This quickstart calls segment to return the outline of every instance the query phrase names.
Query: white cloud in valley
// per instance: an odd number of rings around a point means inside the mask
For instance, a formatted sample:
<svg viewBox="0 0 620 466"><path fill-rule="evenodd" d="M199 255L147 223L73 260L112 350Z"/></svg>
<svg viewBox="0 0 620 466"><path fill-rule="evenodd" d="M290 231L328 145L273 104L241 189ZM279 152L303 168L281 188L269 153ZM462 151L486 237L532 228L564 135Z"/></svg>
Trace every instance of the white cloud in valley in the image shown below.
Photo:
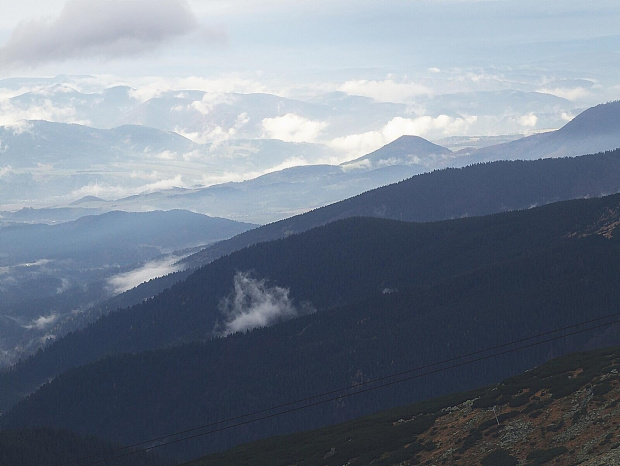
<svg viewBox="0 0 620 466"><path fill-rule="evenodd" d="M279 322L314 312L316 310L308 303L303 303L299 306L295 305L291 297L289 289L277 286L270 286L267 281L254 278L246 273L238 272L234 278L234 289L231 295L221 300L219 307L223 320L214 327L213 334L219 337L256 328L269 326Z"/></svg>
<svg viewBox="0 0 620 466"><path fill-rule="evenodd" d="M415 97L423 95L428 95L432 93L431 89L423 85L413 82L401 82L397 81L393 78L388 77L387 79L381 81L373 80L353 80L347 81L340 86L339 90L348 94L369 97L375 100L385 102L390 102L405 103L410 101Z"/></svg>
<svg viewBox="0 0 620 466"><path fill-rule="evenodd" d="M180 270L181 266L177 263L183 257L175 256L171 256L164 259L147 262L147 263L140 267L130 271L118 274L108 279L108 285L115 295L129 290L137 286L154 278L163 276Z"/></svg>
<svg viewBox="0 0 620 466"><path fill-rule="evenodd" d="M92 182L72 191L69 197L72 199L78 199L87 196L93 196L108 199L117 199L132 195L143 193L150 193L167 189L188 187L187 183L183 180L183 175L179 175L167 177L153 182L136 186L132 185L114 185L96 182ZM143 179L144 177L137 177L135 171L129 173L128 179Z"/></svg>
<svg viewBox="0 0 620 466"><path fill-rule="evenodd" d="M538 121L538 117L533 113L528 113L530 114L523 115L517 118L517 121L519 125L529 128L534 128L536 125Z"/></svg>
<svg viewBox="0 0 620 466"><path fill-rule="evenodd" d="M145 102L153 98L158 97L167 92L173 91L178 95L181 90L201 90L206 92L202 100L195 101L196 110L211 110L217 105L224 102L229 103L233 102L233 96L226 95L232 93L248 93L277 92L251 76L242 76L235 74L224 74L218 77L209 78L200 76L174 77L150 76L132 79L130 85L134 86L128 94L138 102Z"/></svg>
<svg viewBox="0 0 620 466"><path fill-rule="evenodd" d="M56 323L59 317L58 313L52 313L46 316L39 316L38 318L34 319L28 324L23 327L28 329L32 329L43 330L51 326Z"/></svg>
<svg viewBox="0 0 620 466"><path fill-rule="evenodd" d="M262 138L277 139L289 142L316 142L323 130L327 127L327 123L322 121L311 120L292 113L289 113L283 116L262 119Z"/></svg>
<svg viewBox="0 0 620 466"><path fill-rule="evenodd" d="M19 107L13 104L10 100L6 101L0 101L0 126L4 126L13 128L18 131L28 130L31 125L25 120L39 120L88 125L92 123L87 119L78 118L75 107L71 105L59 105L54 103L52 99L45 99L41 102L37 102L37 104L23 107Z"/></svg>
<svg viewBox="0 0 620 466"><path fill-rule="evenodd" d="M538 92L549 94L566 99L570 101L576 101L581 99L585 99L589 98L593 94L589 90L582 87L565 88L563 87L555 87L551 88L546 87L538 89Z"/></svg>

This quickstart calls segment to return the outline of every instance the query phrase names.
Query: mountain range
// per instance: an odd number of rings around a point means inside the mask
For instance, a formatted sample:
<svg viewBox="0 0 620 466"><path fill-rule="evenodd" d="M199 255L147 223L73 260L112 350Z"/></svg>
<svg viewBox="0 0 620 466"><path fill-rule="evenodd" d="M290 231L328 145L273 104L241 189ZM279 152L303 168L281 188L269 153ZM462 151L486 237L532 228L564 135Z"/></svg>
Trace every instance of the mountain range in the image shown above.
<svg viewBox="0 0 620 466"><path fill-rule="evenodd" d="M419 222L425 222L484 215L512 210L525 209L557 201L585 197L595 197L620 191L620 150L578 157L524 161L502 161L478 164L458 169L451 168L418 175L404 181L370 191L321 208L260 227L204 249L185 261L192 266L202 265L220 256L259 242L277 239L340 219L356 216L365 216Z"/></svg>
<svg viewBox="0 0 620 466"><path fill-rule="evenodd" d="M619 102L612 102L589 109L580 114L559 130L532 136L493 146L455 152L416 137L401 138L372 153L339 165L321 165L316 162L334 160L339 157L328 144L289 142L267 139L231 139L212 144L198 144L175 133L141 126L122 126L105 130L85 126L33 121L25 121L15 127L4 127L0 139L2 143L0 192L5 210L14 210L13 206L36 200L39 205L65 207L74 200L85 199L79 206L108 210L147 210L189 208L202 213L256 223L267 223L331 203L386 184L399 181L419 173L452 166L462 166L484 161L511 159L530 159L579 155L620 148L616 126ZM218 183L223 179L231 177L246 181L233 183ZM247 198L262 200L247 204Z"/></svg>
<svg viewBox="0 0 620 466"><path fill-rule="evenodd" d="M339 201L387 184L394 183L416 175L447 167L461 167L483 162L503 160L529 160L584 155L620 148L620 129L617 125L620 102L611 102L585 111L561 129L479 149L465 149L455 152L415 136L403 136L373 152L338 166L328 165L303 166L281 170L242 183L229 183L190 190L150 193L109 202L98 200L82 203L81 207L135 210L147 205L170 209L182 206L210 214L257 223L267 223L282 219Z"/></svg>
<svg viewBox="0 0 620 466"><path fill-rule="evenodd" d="M212 262L161 294L127 310L112 313L83 330L64 337L34 357L18 365L1 377L4 409L16 402L16 391L30 390L72 366L1 416L5 429L44 424L118 441L137 442L205 423L205 419L226 419L252 411L394 373L495 345L615 313L620 288L615 226L619 223L620 199L617 195L596 199L568 201L523 211L433 223L417 224L382 219L350 218L280 240L256 245ZM602 330L571 337L448 374L440 374L413 386L394 387L389 393L360 395L354 403L332 403L295 416L198 440L166 453L187 458L201 451L216 450L255 438L337 422L391 406L490 383L544 361L550 356L617 341L617 333ZM281 322L264 329L251 328Z"/></svg>
<svg viewBox="0 0 620 466"><path fill-rule="evenodd" d="M607 153L572 158L550 159L534 161L506 161L481 164L461 169L449 169L420 175L403 182L378 189L302 215L251 230L208 247L183 260L183 265L161 270L171 271L180 268L196 268L222 256L256 243L282 238L340 219L356 216L367 216L412 221L433 221L470 216L477 216L514 209L525 209L555 201L583 197L591 197L620 191L620 156L617 150ZM87 315L96 316L141 302L186 277L189 271L157 279L102 303L89 311ZM57 304L39 301L36 306L22 299L23 306L14 306L13 316L26 314L23 326L39 316L28 314L27 307L45 310L41 315L50 315L62 308ZM95 286L90 294L79 293L65 309L66 313L95 299L102 300L101 286ZM13 336L20 327L10 319L3 324ZM70 329L78 329L85 322L74 318L65 324ZM56 296L57 287L63 283L56 281L52 283L51 293ZM56 297L56 300L68 300L69 292ZM103 282L104 288L109 288L108 282ZM35 266L26 269L31 273ZM39 288L40 283L31 282ZM27 293L32 298L32 292Z"/></svg>
<svg viewBox="0 0 620 466"><path fill-rule="evenodd" d="M620 197L619 101L586 110L559 130L486 147L454 151L415 136L404 136L376 151L340 165L313 164L272 171L267 165L298 163L300 150L320 160L334 148L326 145L274 140L266 129L276 107L288 120L301 113L316 123L338 102L349 110L375 104L336 94L305 102L262 94L213 96L183 93L156 96L125 115L157 117L153 106L218 118L217 106L233 111L246 105L263 118L240 126L237 136L201 144L169 130L128 125L101 130L79 125L26 121L2 128L0 194L19 200L29 182L54 187L58 208L5 210L0 229L0 343L7 363L40 347L39 351L0 372L0 444L17 445L16 437L41 439L33 458L46 449L64 460L72 448L82 453L135 443L158 451L164 459L149 455L138 458L136 464L176 463L247 442L343 422L400 405L466 390L471 392L413 408L390 422L409 431L409 444L381 429L377 448L362 449L366 441L355 436L326 448L323 440L304 460L322 456L323 464L377 461L393 465L405 461L475 461L483 464L556 461L614 454L610 443L585 409L613 417L615 350L560 361L486 389L479 388L571 352L620 344L614 324L620 294L619 239ZM230 155L247 159L246 173L264 150L265 174L243 182L204 186ZM299 400L316 400L309 409L232 427L249 413L267 413L275 406L296 406ZM598 446L560 448L557 431L565 435L588 427ZM373 391L361 387L438 364L445 368ZM446 362L533 340L521 348L446 368ZM195 213L219 210L237 219L263 222L288 217L260 227ZM528 425L541 430L542 439L505 437L502 425L513 434ZM173 432L195 432L193 440L165 445ZM160 170L178 166L182 158L185 171L162 182ZM449 450L444 432L462 430L468 428ZM241 139L244 131L258 131L258 120L265 130L260 139ZM109 99L133 99L131 89L118 88ZM474 410L493 408L495 420ZM186 182L202 171L199 187ZM13 446L6 449L12 459L20 455ZM99 194L138 192L128 197ZM358 194L396 179L400 182ZM323 400L320 394L348 394ZM487 437L504 442L495 448Z"/></svg>

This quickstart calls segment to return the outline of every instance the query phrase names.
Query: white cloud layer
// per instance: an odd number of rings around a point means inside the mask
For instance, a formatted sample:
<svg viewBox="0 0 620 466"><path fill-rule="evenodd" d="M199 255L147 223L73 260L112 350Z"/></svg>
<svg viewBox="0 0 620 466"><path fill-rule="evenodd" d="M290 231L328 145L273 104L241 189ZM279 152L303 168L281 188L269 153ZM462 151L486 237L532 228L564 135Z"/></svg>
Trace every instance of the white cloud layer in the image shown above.
<svg viewBox="0 0 620 466"><path fill-rule="evenodd" d="M100 57L109 59L149 52L174 37L184 35L198 28L197 20L186 2L181 0L111 0L92 2L71 0L66 2L57 18L50 20L35 20L19 23L0 52L0 62L3 66L20 65L36 66L42 63L80 58Z"/></svg>
<svg viewBox="0 0 620 466"><path fill-rule="evenodd" d="M174 131L198 144L212 144L211 151L219 144L235 137L238 131L246 125L250 120L247 113L243 112L238 115L233 126L228 128L217 125L214 127L207 127L201 131L191 132L186 132L181 128L177 126ZM201 157L201 154L191 154L191 153L184 156L185 160L190 160L196 156Z"/></svg>
<svg viewBox="0 0 620 466"><path fill-rule="evenodd" d="M115 294L118 294L129 290L137 286L154 278L163 276L177 271L181 268L177 263L181 258L177 256L172 256L165 259L148 262L141 267L127 272L116 275L108 279L108 284Z"/></svg>
<svg viewBox="0 0 620 466"><path fill-rule="evenodd" d="M538 117L534 114L532 113L528 113L530 114L523 115L518 118L517 119L518 124L525 127L530 128L534 128L536 125L538 121Z"/></svg>
<svg viewBox="0 0 620 466"><path fill-rule="evenodd" d="M238 272L234 278L234 290L231 295L220 302L220 310L224 317L224 322L216 324L212 334L222 337L233 333L272 325L278 322L316 311L306 302L298 309L289 296L290 289L275 286L271 287L267 285L266 281L252 278L246 273Z"/></svg>
<svg viewBox="0 0 620 466"><path fill-rule="evenodd" d="M41 316L35 319L29 324L24 327L28 329L32 329L43 330L53 325L58 319L60 315L53 313L47 316Z"/></svg>
<svg viewBox="0 0 620 466"><path fill-rule="evenodd" d="M405 103L418 96L431 94L431 90L425 86L417 83L407 82L397 82L392 77L382 81L370 80L354 80L348 81L341 85L339 90L348 94L369 97L378 101L387 102Z"/></svg>
<svg viewBox="0 0 620 466"><path fill-rule="evenodd" d="M119 185L119 186L95 183L90 183L69 193L72 199L78 199L87 196L94 196L109 199L116 199L132 195L143 193L150 193L162 190L177 188L187 187L181 174L176 176L155 181L141 186L133 187ZM135 173L133 178L136 178Z"/></svg>
<svg viewBox="0 0 620 466"><path fill-rule="evenodd" d="M11 101L0 101L0 126L10 127L14 130L14 134L20 134L29 130L32 125L24 120L41 120L68 123L87 125L91 124L90 120L81 119L76 116L76 109L70 105L55 105L52 99L45 99L41 103L24 108L20 108L11 103Z"/></svg>
<svg viewBox="0 0 620 466"><path fill-rule="evenodd" d="M292 113L289 113L280 117L266 118L262 120L263 138L274 139L290 142L315 142L318 138L323 129L327 128L327 123L320 121L310 120Z"/></svg>
<svg viewBox="0 0 620 466"><path fill-rule="evenodd" d="M572 101L576 101L582 99L586 99L592 95L590 91L582 87L566 88L558 87L553 88L544 88L538 89L538 92L549 94Z"/></svg>
<svg viewBox="0 0 620 466"><path fill-rule="evenodd" d="M123 83L136 87L128 92L130 96L140 102L144 102L152 98L158 97L167 91L192 90L199 90L204 91L209 95L205 95L205 104L197 103L195 110L206 109L212 110L216 104L233 102L233 97L225 94L236 93L258 93L271 92L264 84L253 79L232 74L225 74L215 78L207 78L199 76L179 77L161 77L155 76L136 78L130 83Z"/></svg>

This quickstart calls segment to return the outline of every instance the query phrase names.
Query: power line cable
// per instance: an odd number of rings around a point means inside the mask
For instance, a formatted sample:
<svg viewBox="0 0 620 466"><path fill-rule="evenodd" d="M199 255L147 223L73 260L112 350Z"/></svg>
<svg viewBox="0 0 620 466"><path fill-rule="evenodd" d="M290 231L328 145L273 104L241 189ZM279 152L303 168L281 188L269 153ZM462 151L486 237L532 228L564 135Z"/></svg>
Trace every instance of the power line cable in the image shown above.
<svg viewBox="0 0 620 466"><path fill-rule="evenodd" d="M193 428L162 436L105 452L54 465L55 466L66 466L95 458L101 458L105 455L115 454L129 449L223 424L239 421L233 424L154 445L136 450L128 451L119 455L87 463L83 466L95 465L147 451L164 446L219 432L233 428L319 405L354 395L360 394L451 369L510 353L571 336L611 325L619 322L620 312L608 315L509 342L426 365L410 369L357 384L330 391L263 409ZM509 349L474 359L388 382L384 381L423 370L450 363L532 340L597 322L606 320L616 318L615 320L532 343L515 348ZM240 420L283 409L287 409L244 421ZM385 383L372 387L358 389L361 387L383 381ZM331 396L331 398L315 401L311 400ZM334 395L348 390L356 390L352 392ZM290 407L301 403L307 403L301 406Z"/></svg>
<svg viewBox="0 0 620 466"><path fill-rule="evenodd" d="M551 338L538 342L531 343L527 345L474 359L424 373L389 382L373 387L371 387L297 407L274 413L257 418L185 437L149 447L134 451L125 453L114 457L102 459L94 462L88 463L83 466L89 466L103 463L107 461L111 461L164 446L173 444L212 434L233 428L268 419L326 403L347 397L364 393L430 375L488 359L498 356L522 350L531 347L588 331L605 327L620 322L620 320L606 323ZM224 423L229 421L225 420L215 424Z"/></svg>

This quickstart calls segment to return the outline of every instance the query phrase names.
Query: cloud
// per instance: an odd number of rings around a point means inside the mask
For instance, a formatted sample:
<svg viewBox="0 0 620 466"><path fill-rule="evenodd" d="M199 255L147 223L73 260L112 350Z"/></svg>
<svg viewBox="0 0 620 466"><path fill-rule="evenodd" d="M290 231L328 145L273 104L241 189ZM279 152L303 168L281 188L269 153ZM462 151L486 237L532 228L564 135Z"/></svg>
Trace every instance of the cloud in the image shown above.
<svg viewBox="0 0 620 466"><path fill-rule="evenodd" d="M308 303L302 303L301 308L297 309L289 295L290 289L275 286L271 287L263 280L254 279L246 273L237 272L234 278L234 290L231 295L221 300L219 308L224 317L224 323L217 322L212 333L219 337L256 328L269 326L282 321L315 312L314 308Z"/></svg>
<svg viewBox="0 0 620 466"><path fill-rule="evenodd" d="M87 196L94 196L109 199L117 199L128 196L143 193L150 193L162 190L177 188L189 187L183 180L182 175L177 175L171 178L162 179L157 181L136 187L118 186L103 184L97 182L82 186L81 188L74 190L69 194L72 199L78 199ZM144 178L137 172L132 172L129 178Z"/></svg>
<svg viewBox="0 0 620 466"><path fill-rule="evenodd" d="M373 131L336 138L329 142L329 146L343 151L351 156L359 156L373 151L403 135L414 135L422 137L432 136L437 137L445 137L453 135L463 135L469 127L477 121L476 115L456 118L445 115L440 115L436 117L424 116L412 118L395 117L379 130Z"/></svg>
<svg viewBox="0 0 620 466"><path fill-rule="evenodd" d="M171 256L161 260L153 261L148 262L141 267L133 270L116 275L108 279L108 284L112 291L116 294L122 293L154 278L163 276L177 271L181 269L177 262L182 258L178 256Z"/></svg>
<svg viewBox="0 0 620 466"><path fill-rule="evenodd" d="M440 115L434 118L429 116L423 116L415 118L408 118L398 117L394 118L384 127L382 132L386 136L388 140L393 140L403 135L411 135L424 136L430 134L437 134L443 136L458 134L462 133L468 126L476 121L476 117L472 116L463 118L456 118L445 115Z"/></svg>
<svg viewBox="0 0 620 466"><path fill-rule="evenodd" d="M203 115L207 115L213 111L218 105L223 104L232 104L236 99L232 95L224 93L216 92L206 92L203 96L201 100L193 101L190 105L191 108L197 111Z"/></svg>
<svg viewBox="0 0 620 466"><path fill-rule="evenodd" d="M30 324L24 326L24 328L42 330L54 324L58 319L60 315L53 313L47 316L41 316L36 319L32 320Z"/></svg>
<svg viewBox="0 0 620 466"><path fill-rule="evenodd" d="M10 127L16 135L31 130L31 125L25 120L40 120L87 125L92 123L87 120L77 118L76 113L76 109L72 106L56 106L51 99L45 99L36 105L29 106L25 108L19 108L9 101L4 101L0 102L0 126Z"/></svg>
<svg viewBox="0 0 620 466"><path fill-rule="evenodd" d="M391 78L382 81L370 80L354 80L348 81L341 85L339 90L348 94L369 97L378 101L404 103L409 101L413 98L422 95L427 95L431 93L430 89L420 84L408 82L398 82Z"/></svg>
<svg viewBox="0 0 620 466"><path fill-rule="evenodd" d="M323 129L327 128L327 123L325 122L310 120L292 113L289 113L280 117L266 118L262 120L263 138L274 139L290 142L315 142Z"/></svg>
<svg viewBox="0 0 620 466"><path fill-rule="evenodd" d="M586 89L582 87L566 88L558 87L553 88L542 88L537 90L537 92L549 94L572 101L575 101L581 99L585 99L591 96L591 92Z"/></svg>
<svg viewBox="0 0 620 466"><path fill-rule="evenodd" d="M529 127L531 128L535 127L538 121L538 117L534 114L532 113L528 113L530 114L523 115L518 118L517 119L518 124L525 127Z"/></svg>
<svg viewBox="0 0 620 466"><path fill-rule="evenodd" d="M562 112L561 115L561 119L567 122L573 121L572 120L576 117L570 112Z"/></svg>
<svg viewBox="0 0 620 466"><path fill-rule="evenodd" d="M24 263L18 264L14 267L39 267L44 266L54 261L47 259L40 259L36 261L29 263Z"/></svg>
<svg viewBox="0 0 620 466"><path fill-rule="evenodd" d="M61 61L78 58L101 57L107 59L129 56L151 51L176 36L182 36L199 28L197 20L186 2L181 0L110 0L89 2L76 0L68 0L56 19L36 20L20 23L13 31L7 42L0 51L0 63L4 65L38 65L46 62Z"/></svg>
<svg viewBox="0 0 620 466"><path fill-rule="evenodd" d="M19 135L25 133L31 133L33 126L28 120L20 119L15 121L11 121L9 117L3 126L8 129L10 129L13 135ZM6 115L4 113L0 121L2 121Z"/></svg>
<svg viewBox="0 0 620 466"><path fill-rule="evenodd" d="M212 95L219 96L223 99L223 94L230 93L262 93L269 92L269 89L263 84L254 80L234 75L224 75L217 78L212 79L196 76L174 78L160 77L147 77L134 79L131 85L136 87L128 92L130 96L140 102L144 102L152 98L161 96L164 93L172 90L176 90L176 96L179 90L202 90ZM227 102L232 102L232 100L227 100Z"/></svg>
<svg viewBox="0 0 620 466"><path fill-rule="evenodd" d="M186 132L181 127L176 127L174 131L198 144L212 144L211 150L215 149L219 144L236 136L238 131L250 121L247 112L244 112L238 115L233 126L226 129L219 125L207 128L202 131ZM184 160L190 160L198 155L198 158L202 158L202 154L194 152L184 155Z"/></svg>

